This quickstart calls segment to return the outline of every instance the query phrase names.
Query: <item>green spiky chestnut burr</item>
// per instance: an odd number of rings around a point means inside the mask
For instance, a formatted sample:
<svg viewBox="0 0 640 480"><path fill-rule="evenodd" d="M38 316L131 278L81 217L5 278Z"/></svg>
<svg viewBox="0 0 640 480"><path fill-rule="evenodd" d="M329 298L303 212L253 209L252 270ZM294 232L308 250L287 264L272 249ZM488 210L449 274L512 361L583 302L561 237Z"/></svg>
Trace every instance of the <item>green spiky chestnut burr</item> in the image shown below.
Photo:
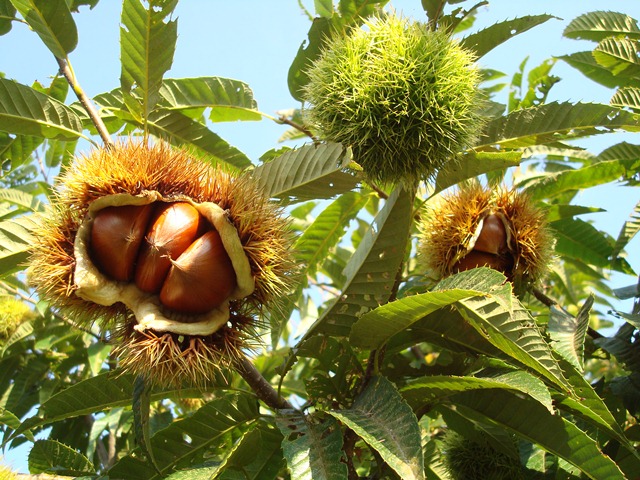
<svg viewBox="0 0 640 480"><path fill-rule="evenodd" d="M456 158L461 151L471 146L482 125L479 109L481 102L478 89L479 75L473 56L446 33L433 30L426 25L393 15L374 18L346 35L336 34L328 40L322 53L308 70L309 83L304 88L303 98L310 105L305 114L308 124L317 130L323 139L339 142L352 148L356 160L370 179L385 183L409 183L433 177L438 169Z"/></svg>
<svg viewBox="0 0 640 480"><path fill-rule="evenodd" d="M534 205L530 198L514 189L498 188L492 190L475 183L462 186L453 193L441 196L427 208L421 222L421 240L419 246L419 256L432 275L438 279L460 271L486 266L502 272L519 287L537 283L545 276L553 260L554 239L547 224L545 213Z"/></svg>
<svg viewBox="0 0 640 480"><path fill-rule="evenodd" d="M61 176L47 213L40 218L32 251L29 278L39 295L61 314L81 325L96 323L112 335L123 371L144 375L152 383L164 385L204 385L217 369L228 364L254 343L257 316L288 289L292 276L291 233L281 213L247 176L237 176L212 167L164 144L151 145L129 143L95 151L75 161Z"/></svg>

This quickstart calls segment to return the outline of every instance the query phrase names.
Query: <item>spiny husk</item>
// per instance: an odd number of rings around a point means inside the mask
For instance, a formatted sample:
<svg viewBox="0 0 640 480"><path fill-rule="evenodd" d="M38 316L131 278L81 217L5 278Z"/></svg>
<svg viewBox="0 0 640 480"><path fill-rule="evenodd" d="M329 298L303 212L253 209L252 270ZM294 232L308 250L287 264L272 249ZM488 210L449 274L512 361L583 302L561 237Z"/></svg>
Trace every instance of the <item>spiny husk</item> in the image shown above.
<svg viewBox="0 0 640 480"><path fill-rule="evenodd" d="M102 329L110 331L125 370L148 377L150 381L165 384L189 383L199 385L206 383L214 371L251 345L255 334L255 315L273 307L291 284L295 268L291 251L292 234L280 208L271 203L248 176L236 176L192 158L161 143L153 146L127 143L95 151L73 163L61 176L47 212L40 218L32 248L28 278L42 299L46 300L61 314L80 324L98 323ZM92 202L116 194L142 195L154 191L167 200L188 198L197 203L213 202L223 209L236 230L255 282L253 293L243 299L231 302L229 322L211 335L197 336L181 340L177 334L135 329L136 320L123 304L103 306L81 298L75 294L74 274L76 263L74 256L74 240Z"/></svg>
<svg viewBox="0 0 640 480"><path fill-rule="evenodd" d="M513 189L499 188L491 190L475 182L463 186L454 193L442 196L429 207L420 226L421 236L419 251L422 261L437 279L453 274L453 266L472 249L474 238L481 220L491 213L500 215L508 224L509 250L513 258L513 270L504 274L516 283L537 283L546 275L553 260L554 239L547 225L545 213L533 204L529 197Z"/></svg>
<svg viewBox="0 0 640 480"><path fill-rule="evenodd" d="M472 53L463 48L445 32L435 31L427 25L392 15L367 20L363 28L350 30L348 35L334 34L327 42L320 56L307 71L309 81L304 90L304 100L311 104L306 113L307 122L325 139L352 146L355 160L369 178L385 183L409 183L433 177L438 169L456 158L460 152L472 145L483 124L480 113L481 99L478 88L479 74Z"/></svg>
<svg viewBox="0 0 640 480"><path fill-rule="evenodd" d="M139 331L133 328L134 322L128 322L117 332L114 353L119 359L119 366L126 372L146 377L149 384L179 388L185 386L206 387L213 379L215 375L232 366L234 361L244 355L246 350L257 346L256 322L254 318L233 310L227 324L212 334L205 336L185 336L167 332L158 333L152 330Z"/></svg>
<svg viewBox="0 0 640 480"><path fill-rule="evenodd" d="M449 430L445 436L443 444L443 463L451 478L455 480L482 479L505 480L518 480L524 478L522 466L516 454L510 456L496 449L490 442L488 434L478 432L474 437L468 438ZM516 444L514 440L513 445L513 451L517 452Z"/></svg>

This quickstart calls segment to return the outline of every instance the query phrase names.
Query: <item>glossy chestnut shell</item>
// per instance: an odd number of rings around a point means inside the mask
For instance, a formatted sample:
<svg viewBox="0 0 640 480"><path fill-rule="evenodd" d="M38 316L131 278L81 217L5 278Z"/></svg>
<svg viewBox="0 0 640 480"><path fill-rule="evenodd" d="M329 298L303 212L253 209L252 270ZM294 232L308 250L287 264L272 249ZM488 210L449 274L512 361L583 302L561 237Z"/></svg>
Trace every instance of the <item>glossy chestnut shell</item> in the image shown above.
<svg viewBox="0 0 640 480"><path fill-rule="evenodd" d="M134 282L141 291L159 295L160 303L170 310L183 314L196 315L208 312L224 303L229 297L237 284L234 268L217 231L193 205L187 202L159 202L138 206L131 205L106 207L98 211L93 221L89 251L93 262L103 274L116 281L129 283Z"/></svg>

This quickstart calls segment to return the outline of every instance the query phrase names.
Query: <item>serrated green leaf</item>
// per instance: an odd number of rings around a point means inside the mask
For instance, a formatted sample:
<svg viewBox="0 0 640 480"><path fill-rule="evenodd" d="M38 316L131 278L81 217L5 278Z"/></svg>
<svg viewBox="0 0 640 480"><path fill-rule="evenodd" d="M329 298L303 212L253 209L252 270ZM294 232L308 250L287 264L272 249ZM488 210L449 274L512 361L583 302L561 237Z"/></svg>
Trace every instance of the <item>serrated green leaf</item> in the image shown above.
<svg viewBox="0 0 640 480"><path fill-rule="evenodd" d="M598 63L593 56L592 51L585 51L557 57L579 71L588 78L608 88L613 88L631 85L634 83L634 79L623 75L616 76L609 70Z"/></svg>
<svg viewBox="0 0 640 480"><path fill-rule="evenodd" d="M621 229L613 249L611 256L614 258L618 256L631 240L640 230L640 201L635 206L630 216L629 220L625 221Z"/></svg>
<svg viewBox="0 0 640 480"><path fill-rule="evenodd" d="M356 432L370 447L377 451L385 462L402 478L406 480L415 479L424 479L424 463L421 448L421 440L420 431L417 420L412 410L404 401L392 383L383 377L373 377L349 410L336 410L327 412Z"/></svg>
<svg viewBox="0 0 640 480"><path fill-rule="evenodd" d="M624 166L618 161L613 160L609 161L602 161L576 169L571 169L547 174L536 179L528 183L525 189L526 193L536 200L553 198L562 194L568 191L575 191L611 182L620 179L625 174L626 170Z"/></svg>
<svg viewBox="0 0 640 480"><path fill-rule="evenodd" d="M491 26L469 35L461 40L461 45L470 50L479 58L511 38L553 18L558 19L551 15L535 15L533 16L525 16L497 23Z"/></svg>
<svg viewBox="0 0 640 480"><path fill-rule="evenodd" d="M295 150L288 151L274 159L255 168L252 175L262 189L271 197L283 199L292 202L297 202L306 200L332 197L350 190L356 185L357 181L355 177L342 171L351 162L351 152L339 144L331 143L316 145L307 145Z"/></svg>
<svg viewBox="0 0 640 480"><path fill-rule="evenodd" d="M219 477L217 476L221 469L221 466L217 465L218 466L206 467L201 467L191 468L183 470L178 471L166 477L165 476L166 480L213 480Z"/></svg>
<svg viewBox="0 0 640 480"><path fill-rule="evenodd" d="M454 400L458 412L471 420L502 426L519 436L537 444L546 450L564 459L581 470L589 478L596 480L602 479L623 480L625 477L613 461L601 451L595 441L568 420L558 415L551 415L541 404L527 397L518 397L504 390L484 391L479 390L455 395Z"/></svg>
<svg viewBox="0 0 640 480"><path fill-rule="evenodd" d="M584 343L589 323L589 316L590 310L593 305L595 297L591 294L584 303L575 317L555 306L550 306L550 315L548 325L548 333L552 341L551 345L561 356L581 372L583 372L584 366Z"/></svg>
<svg viewBox="0 0 640 480"><path fill-rule="evenodd" d="M637 345L627 339L616 337L606 337L595 339L594 341L598 346L617 358L617 360L625 365L630 370L636 372L640 372L640 350Z"/></svg>
<svg viewBox="0 0 640 480"><path fill-rule="evenodd" d="M95 473L95 469L93 465L85 456L69 447L55 440L37 440L29 453L28 461L30 473L34 474L45 473L53 473L61 475L69 475L78 476Z"/></svg>
<svg viewBox="0 0 640 480"><path fill-rule="evenodd" d="M123 4L120 30L121 58L121 85L124 98L131 112L146 125L146 120L157 103L163 76L171 67L177 38L177 20L165 20L171 16L178 0L149 0L148 8L139 0L125 0ZM135 87L138 99L130 94Z"/></svg>
<svg viewBox="0 0 640 480"><path fill-rule="evenodd" d="M151 445L161 473L156 472L154 468L142 460L139 455L129 455L122 458L108 471L110 477L126 480L157 480L176 470L190 467L193 460L201 459L206 451L226 448L227 437L231 432L241 433L251 427L260 417L258 403L254 396L239 394L228 394L206 404L190 416L178 422L174 422L151 437Z"/></svg>
<svg viewBox="0 0 640 480"><path fill-rule="evenodd" d="M320 333L337 336L348 336L352 326L359 316L376 307L387 302L391 294L397 273L405 254L405 239L407 239L412 218L412 210L411 195L402 187L397 187L386 201L385 205L375 218L369 230L348 262L343 273L347 279L341 295L325 311L304 336L303 340L312 335Z"/></svg>
<svg viewBox="0 0 640 480"><path fill-rule="evenodd" d="M547 144L621 129L631 131L640 131L640 117L608 105L576 103L554 103L517 110L490 122L485 131L485 136L480 139L476 148L498 144L504 148L521 148L534 145Z"/></svg>
<svg viewBox="0 0 640 480"><path fill-rule="evenodd" d="M627 38L613 38L609 37L602 40L594 50L593 55L596 62L613 73L615 76L622 75L636 77L640 78L640 58L638 58L640 51L640 40L635 41Z"/></svg>
<svg viewBox="0 0 640 480"><path fill-rule="evenodd" d="M0 130L13 134L72 140L82 136L82 122L76 113L64 104L27 86L23 85L11 80L0 78Z"/></svg>
<svg viewBox="0 0 640 480"><path fill-rule="evenodd" d="M335 419L331 418L322 421L297 413L290 413L278 417L276 422L284 438L282 446L291 478L306 480L318 479L339 480L346 478L347 474L346 464L341 462L342 450L342 435L339 425Z"/></svg>
<svg viewBox="0 0 640 480"><path fill-rule="evenodd" d="M299 101L303 101L303 88L308 83L309 79L306 72L311 65L319 56L325 39L330 37L332 29L332 24L330 20L322 17L314 18L308 33L308 39L303 42L298 51L289 69L287 79L289 91L293 98Z"/></svg>
<svg viewBox="0 0 640 480"><path fill-rule="evenodd" d="M517 362L525 366L540 375L559 388L571 391L571 387L567 382L550 349L530 314L512 293L511 285L507 283L500 287L494 287L490 293L484 295L461 300L457 302L456 308L465 319L487 340L497 348Z"/></svg>
<svg viewBox="0 0 640 480"><path fill-rule="evenodd" d="M77 30L66 0L11 0L13 5L29 25L39 36L43 42L55 57L65 59L70 52L74 50L77 44Z"/></svg>
<svg viewBox="0 0 640 480"><path fill-rule="evenodd" d="M555 248L556 253L562 255L581 260L589 264L600 267L608 267L610 264L610 257L613 250L613 246L606 236L592 225L580 219L569 218L550 223L554 231L554 235L557 241Z"/></svg>
<svg viewBox="0 0 640 480"><path fill-rule="evenodd" d="M325 260L329 252L342 238L351 220L356 217L359 212L369 200L369 196L354 192L347 192L340 196L320 213L316 217L312 224L308 226L298 238L293 247L299 264L303 265L308 275L314 275L319 264Z"/></svg>
<svg viewBox="0 0 640 480"><path fill-rule="evenodd" d="M180 112L161 109L157 109L148 116L148 128L150 132L160 138L164 139L173 145L187 148L195 147L203 157L215 162L223 162L238 169L244 169L252 164L245 154L224 140L201 123L191 119Z"/></svg>
<svg viewBox="0 0 640 480"><path fill-rule="evenodd" d="M219 77L200 77L196 78L164 79L159 91L162 107L167 110L187 110L197 108L212 108L208 118L214 122L246 120L261 120L262 116L257 110L257 104L249 87L245 82Z"/></svg>
<svg viewBox="0 0 640 480"><path fill-rule="evenodd" d="M350 342L357 347L372 349L380 347L393 336L408 328L417 321L437 310L451 305L457 301L482 294L481 291L473 290L451 289L450 290L429 292L404 298L381 306L362 315L353 325L350 336Z"/></svg>
<svg viewBox="0 0 640 480"><path fill-rule="evenodd" d="M583 14L577 17L570 22L564 30L563 35L569 38L590 40L598 42L609 36L628 36L631 38L640 38L640 29L638 28L637 21L628 15L622 13L607 11L596 11Z"/></svg>
<svg viewBox="0 0 640 480"><path fill-rule="evenodd" d="M604 212L605 210L601 208L575 205L549 204L544 204L543 208L546 213L546 218L548 222L553 222L567 218L571 218L575 216L593 213Z"/></svg>
<svg viewBox="0 0 640 480"><path fill-rule="evenodd" d="M611 99L610 102L611 105L622 108L626 107L630 108L640 114L640 88L632 87L623 87L618 89Z"/></svg>
<svg viewBox="0 0 640 480"><path fill-rule="evenodd" d="M10 411L0 407L0 424L5 425L10 429L15 430L20 427L21 422L19 418ZM28 430L22 433L30 442L35 442L35 439L31 431ZM9 430L5 429L5 434L6 436ZM4 441L1 443L4 444Z"/></svg>
<svg viewBox="0 0 640 480"><path fill-rule="evenodd" d="M506 389L527 394L545 406L549 413L554 412L551 396L546 386L537 378L525 372L519 371L512 371L490 378L467 377L453 376L441 376L437 375L419 378L399 390L402 395L414 411L426 405L438 403L443 399L461 392L482 389Z"/></svg>
<svg viewBox="0 0 640 480"><path fill-rule="evenodd" d="M0 201L3 201L19 207L19 209L34 212L43 211L44 209L42 202L33 195L18 189L8 188L0 189Z"/></svg>
<svg viewBox="0 0 640 480"><path fill-rule="evenodd" d="M499 169L504 169L519 165L522 157L522 153L517 151L507 152L483 152L469 151L462 155L460 161L453 164L449 164L437 173L435 189L433 195L464 180Z"/></svg>
<svg viewBox="0 0 640 480"><path fill-rule="evenodd" d="M0 357L4 356L5 353L11 346L30 335L33 333L33 325L27 321L20 324L13 332L3 343L0 349Z"/></svg>

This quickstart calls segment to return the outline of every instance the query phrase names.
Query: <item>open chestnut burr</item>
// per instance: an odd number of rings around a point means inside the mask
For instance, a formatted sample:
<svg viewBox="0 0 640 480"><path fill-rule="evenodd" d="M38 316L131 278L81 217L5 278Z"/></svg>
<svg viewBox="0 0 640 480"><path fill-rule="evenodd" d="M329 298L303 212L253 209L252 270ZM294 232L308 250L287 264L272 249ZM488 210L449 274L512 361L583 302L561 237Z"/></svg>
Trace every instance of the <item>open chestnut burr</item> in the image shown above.
<svg viewBox="0 0 640 480"><path fill-rule="evenodd" d="M96 325L109 332L124 371L143 375L155 384L173 385L206 383L214 371L238 356L255 341L256 321L290 287L294 266L291 250L292 238L287 221L249 177L230 174L162 144L151 146L129 143L97 151L73 163L62 175L48 212L41 219L32 251L29 279L42 298L61 314L82 325Z"/></svg>
<svg viewBox="0 0 640 480"><path fill-rule="evenodd" d="M457 192L442 196L429 207L420 226L421 232L420 255L427 267L434 276L441 278L457 272L484 266L497 270L519 286L538 282L549 269L553 256L554 241L546 222L545 213L534 205L527 196L514 190L500 188L492 189L473 183L462 186Z"/></svg>

